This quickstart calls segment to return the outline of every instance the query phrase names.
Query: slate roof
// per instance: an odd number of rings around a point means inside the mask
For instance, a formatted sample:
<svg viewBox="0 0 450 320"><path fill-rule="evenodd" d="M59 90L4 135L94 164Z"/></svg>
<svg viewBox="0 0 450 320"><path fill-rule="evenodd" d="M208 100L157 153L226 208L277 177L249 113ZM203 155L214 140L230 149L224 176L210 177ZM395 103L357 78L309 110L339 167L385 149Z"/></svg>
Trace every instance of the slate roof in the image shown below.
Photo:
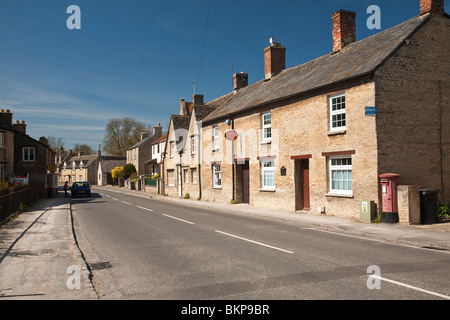
<svg viewBox="0 0 450 320"><path fill-rule="evenodd" d="M301 65L284 70L269 80L262 80L246 87L242 88L234 94L230 93L214 100L210 103L223 104L205 118L203 122L214 122L240 112L247 111L269 103L278 101L337 83L371 74L376 70L393 54L429 19L431 15L427 14L422 16L418 16L398 25L367 38L353 43L344 48L338 53L325 55Z"/></svg>
<svg viewBox="0 0 450 320"><path fill-rule="evenodd" d="M102 172L110 173L114 168L119 167L123 167L126 163L126 157L114 156L101 156L101 160L100 160Z"/></svg>
<svg viewBox="0 0 450 320"><path fill-rule="evenodd" d="M196 121L200 121L204 119L205 117L211 113L216 109L217 105L197 105L192 109L194 110L195 118Z"/></svg>
<svg viewBox="0 0 450 320"><path fill-rule="evenodd" d="M186 115L187 116L181 115L172 115L173 128L174 130L181 129L188 129L189 127L190 120L190 116Z"/></svg>

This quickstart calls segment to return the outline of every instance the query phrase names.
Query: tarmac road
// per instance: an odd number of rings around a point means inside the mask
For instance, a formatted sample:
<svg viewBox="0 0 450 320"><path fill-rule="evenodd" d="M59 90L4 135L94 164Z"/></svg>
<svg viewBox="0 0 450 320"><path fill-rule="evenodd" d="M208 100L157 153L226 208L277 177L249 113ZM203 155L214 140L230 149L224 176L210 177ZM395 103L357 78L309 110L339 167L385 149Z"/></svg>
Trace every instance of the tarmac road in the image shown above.
<svg viewBox="0 0 450 320"><path fill-rule="evenodd" d="M188 205L182 202L152 199L127 193L119 193L107 188L93 188L96 193L90 198L77 198L71 203L80 231L80 246L89 262L108 262L113 267L100 270L93 270L95 287L101 299L270 299L274 300L307 299L321 300L326 299L450 299L450 256L448 251L429 250L375 238L366 237L313 226L304 222L283 220L204 207ZM379 277L370 279L382 289L369 289L367 284L373 268L380 271Z"/></svg>

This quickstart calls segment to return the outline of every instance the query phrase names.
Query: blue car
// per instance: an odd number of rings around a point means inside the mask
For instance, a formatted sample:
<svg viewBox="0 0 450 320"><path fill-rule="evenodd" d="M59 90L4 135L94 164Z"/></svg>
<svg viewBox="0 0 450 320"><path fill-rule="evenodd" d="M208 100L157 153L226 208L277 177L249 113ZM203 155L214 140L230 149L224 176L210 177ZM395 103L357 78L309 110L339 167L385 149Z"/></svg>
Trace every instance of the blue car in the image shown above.
<svg viewBox="0 0 450 320"><path fill-rule="evenodd" d="M74 182L71 188L71 197L73 197L79 195L84 195L90 197L91 195L91 190L90 186L88 182Z"/></svg>

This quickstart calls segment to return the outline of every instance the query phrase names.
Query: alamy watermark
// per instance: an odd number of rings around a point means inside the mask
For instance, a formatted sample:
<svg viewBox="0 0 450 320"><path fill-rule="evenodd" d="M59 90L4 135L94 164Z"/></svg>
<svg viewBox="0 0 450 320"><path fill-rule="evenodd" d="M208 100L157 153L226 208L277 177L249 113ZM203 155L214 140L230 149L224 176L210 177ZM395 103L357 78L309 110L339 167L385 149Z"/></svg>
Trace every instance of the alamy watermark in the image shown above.
<svg viewBox="0 0 450 320"><path fill-rule="evenodd" d="M381 10L379 6L375 5L370 5L367 9L366 13L372 15L367 19L366 24L368 29L370 30L377 29L381 29Z"/></svg>
<svg viewBox="0 0 450 320"><path fill-rule="evenodd" d="M381 272L380 267L375 265L372 265L367 268L366 272L370 275L367 280L366 284L367 288L371 290L376 289L381 289Z"/></svg>
<svg viewBox="0 0 450 320"><path fill-rule="evenodd" d="M81 29L81 10L79 6L75 5L71 5L67 8L66 13L72 15L67 18L66 24L68 29L70 30L77 29L77 30Z"/></svg>
<svg viewBox="0 0 450 320"><path fill-rule="evenodd" d="M76 289L81 289L81 271L80 267L75 265L72 265L67 268L66 273L69 274L69 275L66 282L67 288L71 290Z"/></svg>

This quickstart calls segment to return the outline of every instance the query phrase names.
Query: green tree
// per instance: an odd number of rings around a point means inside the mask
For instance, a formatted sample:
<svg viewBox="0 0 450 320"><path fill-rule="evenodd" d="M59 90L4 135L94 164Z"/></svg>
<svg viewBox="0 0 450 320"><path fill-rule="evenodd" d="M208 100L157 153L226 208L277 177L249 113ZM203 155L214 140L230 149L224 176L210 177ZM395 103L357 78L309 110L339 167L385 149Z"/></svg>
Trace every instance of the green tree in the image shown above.
<svg viewBox="0 0 450 320"><path fill-rule="evenodd" d="M134 165L130 163L127 163L123 168L122 173L121 171L120 176L124 178L124 179L128 179L129 178L131 174L136 173L136 169Z"/></svg>

